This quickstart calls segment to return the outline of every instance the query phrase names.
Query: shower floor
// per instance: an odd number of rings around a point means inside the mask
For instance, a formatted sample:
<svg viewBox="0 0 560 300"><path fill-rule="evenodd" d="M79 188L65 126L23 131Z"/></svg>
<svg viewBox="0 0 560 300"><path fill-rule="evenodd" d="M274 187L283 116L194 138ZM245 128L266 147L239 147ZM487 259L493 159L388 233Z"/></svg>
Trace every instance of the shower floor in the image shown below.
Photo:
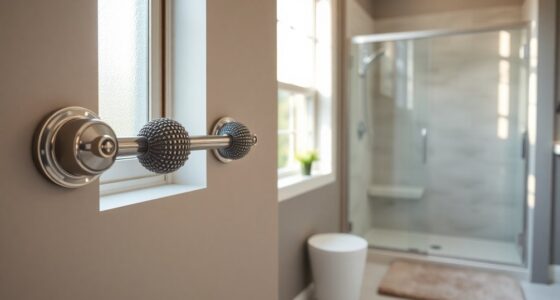
<svg viewBox="0 0 560 300"><path fill-rule="evenodd" d="M449 236L398 230L382 229L371 228L364 236L370 246L373 247L407 251L447 257L459 258L514 265L522 265L522 258L516 244L504 242L481 239L467 238L461 238Z"/></svg>

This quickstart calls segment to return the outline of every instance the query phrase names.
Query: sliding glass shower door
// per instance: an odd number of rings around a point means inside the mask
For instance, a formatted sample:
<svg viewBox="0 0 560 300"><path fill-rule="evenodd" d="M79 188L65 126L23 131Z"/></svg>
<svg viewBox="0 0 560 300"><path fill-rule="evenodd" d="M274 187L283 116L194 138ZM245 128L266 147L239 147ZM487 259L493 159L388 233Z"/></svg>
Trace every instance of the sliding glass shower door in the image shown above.
<svg viewBox="0 0 560 300"><path fill-rule="evenodd" d="M526 36L525 29L509 29L467 34L449 35L431 38L394 40L355 44L353 50L355 64L351 76L351 97L349 105L349 216L354 233L364 236L372 247L519 265L522 261L525 203L525 177L526 87L527 77L524 47Z"/></svg>

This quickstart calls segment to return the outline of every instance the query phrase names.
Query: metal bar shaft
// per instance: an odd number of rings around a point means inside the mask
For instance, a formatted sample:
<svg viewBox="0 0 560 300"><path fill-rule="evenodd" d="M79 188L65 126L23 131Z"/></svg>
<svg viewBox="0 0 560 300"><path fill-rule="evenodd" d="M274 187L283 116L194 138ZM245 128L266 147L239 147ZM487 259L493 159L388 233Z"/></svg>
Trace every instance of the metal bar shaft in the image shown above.
<svg viewBox="0 0 560 300"><path fill-rule="evenodd" d="M117 155L118 157L135 156L144 153L148 150L148 143L146 137L123 137L118 139L118 150ZM216 149L228 147L231 145L231 136L194 136L189 138L190 142L190 151Z"/></svg>
<svg viewBox="0 0 560 300"><path fill-rule="evenodd" d="M201 150L216 149L228 147L231 145L231 136L194 136L190 138L190 150Z"/></svg>
<svg viewBox="0 0 560 300"><path fill-rule="evenodd" d="M131 156L135 156L139 154L143 153L147 151L147 138L140 136L138 137L124 137L118 138L118 150L117 155L118 157Z"/></svg>

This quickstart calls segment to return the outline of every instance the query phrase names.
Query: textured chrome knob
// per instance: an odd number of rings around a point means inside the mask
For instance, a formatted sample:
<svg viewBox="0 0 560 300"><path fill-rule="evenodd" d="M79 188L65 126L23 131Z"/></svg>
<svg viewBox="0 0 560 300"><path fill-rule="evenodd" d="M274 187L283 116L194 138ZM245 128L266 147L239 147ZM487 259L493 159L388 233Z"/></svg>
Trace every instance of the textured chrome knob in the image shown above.
<svg viewBox="0 0 560 300"><path fill-rule="evenodd" d="M150 171L161 174L170 173L175 171L183 166L187 160L190 153L190 142L188 133L180 123L170 119L164 118L151 121L144 126L138 135L146 138L147 146L146 152L139 154L138 159L143 166Z"/></svg>
<svg viewBox="0 0 560 300"><path fill-rule="evenodd" d="M227 147L216 149L217 155L220 160L227 161L240 159L247 155L251 149L257 142L257 137L251 133L249 129L244 124L233 121L223 123L225 124L217 129L216 135L227 136L231 137L231 144Z"/></svg>

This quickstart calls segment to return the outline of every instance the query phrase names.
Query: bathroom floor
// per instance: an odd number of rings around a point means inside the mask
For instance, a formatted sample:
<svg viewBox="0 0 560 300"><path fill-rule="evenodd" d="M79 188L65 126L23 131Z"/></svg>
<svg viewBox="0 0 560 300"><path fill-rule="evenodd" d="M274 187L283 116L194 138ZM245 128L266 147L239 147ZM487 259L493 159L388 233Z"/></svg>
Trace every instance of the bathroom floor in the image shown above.
<svg viewBox="0 0 560 300"><path fill-rule="evenodd" d="M365 271L360 300L390 300L400 299L402 298L389 297L376 294L378 286L381 280L388 268L387 264L368 262ZM545 285L533 284L525 282L520 282L525 295L526 300L558 300L558 295L560 295L560 283L552 285Z"/></svg>
<svg viewBox="0 0 560 300"><path fill-rule="evenodd" d="M466 238L462 238L440 235L396 230L371 228L365 235L365 238L371 246L399 250L416 249L420 251L426 251L431 254L440 256L469 259L481 261L494 262L518 266L522 264L521 256L516 245L512 243L480 239Z"/></svg>

